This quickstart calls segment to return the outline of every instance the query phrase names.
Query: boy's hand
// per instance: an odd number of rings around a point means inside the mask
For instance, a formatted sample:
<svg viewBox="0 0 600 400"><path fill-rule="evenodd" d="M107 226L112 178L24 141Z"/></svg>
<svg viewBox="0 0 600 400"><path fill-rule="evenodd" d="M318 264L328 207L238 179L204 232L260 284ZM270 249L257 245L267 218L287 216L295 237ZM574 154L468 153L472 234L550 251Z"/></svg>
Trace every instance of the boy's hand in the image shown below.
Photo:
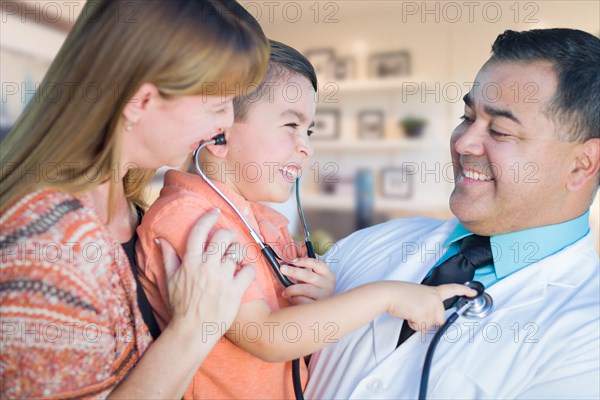
<svg viewBox="0 0 600 400"><path fill-rule="evenodd" d="M325 299L333 295L335 288L336 280L335 276L324 261L310 258L300 258L293 260L289 265L282 265L281 272L298 283L288 287L283 291L282 295L289 300L291 304L295 305Z"/></svg>
<svg viewBox="0 0 600 400"><path fill-rule="evenodd" d="M395 293L391 293L390 304L387 312L391 315L405 319L413 330L418 331L429 330L444 323L445 321L445 312L443 301L456 296L474 296L478 293L467 286L459 284L446 284L435 287L404 282L389 282L396 287L392 289ZM404 288L399 288L396 284L400 284Z"/></svg>

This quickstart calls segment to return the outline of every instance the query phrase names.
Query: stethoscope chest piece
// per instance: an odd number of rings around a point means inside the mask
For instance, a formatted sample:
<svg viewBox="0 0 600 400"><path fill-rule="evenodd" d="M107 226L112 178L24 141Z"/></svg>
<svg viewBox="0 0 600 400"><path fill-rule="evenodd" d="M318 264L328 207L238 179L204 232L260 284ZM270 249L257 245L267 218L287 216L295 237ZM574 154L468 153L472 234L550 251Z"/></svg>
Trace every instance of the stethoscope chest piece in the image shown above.
<svg viewBox="0 0 600 400"><path fill-rule="evenodd" d="M469 318L481 319L490 314L493 308L493 301L490 295L486 293L483 293L474 299L461 298L458 302L456 307L459 309L468 303L471 303L470 307L465 311L462 315Z"/></svg>

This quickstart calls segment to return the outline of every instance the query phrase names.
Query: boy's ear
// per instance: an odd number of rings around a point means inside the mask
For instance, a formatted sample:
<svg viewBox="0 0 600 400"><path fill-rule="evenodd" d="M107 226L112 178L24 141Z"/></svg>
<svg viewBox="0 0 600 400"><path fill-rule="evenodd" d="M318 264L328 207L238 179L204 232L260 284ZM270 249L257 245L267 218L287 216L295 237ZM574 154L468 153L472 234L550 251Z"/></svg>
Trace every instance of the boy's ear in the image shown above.
<svg viewBox="0 0 600 400"><path fill-rule="evenodd" d="M597 179L597 175L600 168L600 139L596 138L592 138L583 143L578 150L574 165L569 175L567 185L567 189L571 191L576 191L592 179Z"/></svg>
<svg viewBox="0 0 600 400"><path fill-rule="evenodd" d="M125 106L122 113L127 120L132 122L137 123L147 109L150 101L158 98L159 94L158 88L153 83L143 83L137 90L129 100Z"/></svg>
<svg viewBox="0 0 600 400"><path fill-rule="evenodd" d="M212 155L218 158L224 158L227 156L228 152L228 145L226 142L225 144L219 145L208 145L206 148Z"/></svg>

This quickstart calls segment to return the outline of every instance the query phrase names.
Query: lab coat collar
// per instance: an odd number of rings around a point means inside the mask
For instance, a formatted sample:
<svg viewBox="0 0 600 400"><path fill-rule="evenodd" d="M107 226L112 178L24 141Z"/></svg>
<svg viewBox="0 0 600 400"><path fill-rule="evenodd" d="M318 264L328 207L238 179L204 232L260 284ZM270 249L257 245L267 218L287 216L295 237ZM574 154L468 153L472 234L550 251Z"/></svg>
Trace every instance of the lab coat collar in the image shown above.
<svg viewBox="0 0 600 400"><path fill-rule="evenodd" d="M589 218L590 210L576 218L555 224L531 228L520 231L506 233L489 237L494 260L493 267L497 281L533 263L557 252L580 239L589 232ZM472 233L459 222L444 242L444 246L448 247Z"/></svg>
<svg viewBox="0 0 600 400"><path fill-rule="evenodd" d="M575 270L565 268L560 261L560 257L553 255L549 256L527 267L522 269L490 286L487 290L494 299L496 309L505 311L529 305L544 299L548 286L559 286L569 288L575 288L583 284L586 277L590 275L594 262L587 262L583 258L596 258L596 268L597 264L597 256L593 250L592 233L588 232L583 238L568 246L560 253L561 257L567 257L569 253L582 259L582 267Z"/></svg>

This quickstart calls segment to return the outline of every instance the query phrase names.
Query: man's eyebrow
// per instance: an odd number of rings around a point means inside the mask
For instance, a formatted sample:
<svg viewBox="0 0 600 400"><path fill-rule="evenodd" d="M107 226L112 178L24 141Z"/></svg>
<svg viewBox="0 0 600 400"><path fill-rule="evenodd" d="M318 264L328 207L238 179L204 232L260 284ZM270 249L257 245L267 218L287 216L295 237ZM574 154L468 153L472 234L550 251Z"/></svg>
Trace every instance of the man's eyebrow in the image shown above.
<svg viewBox="0 0 600 400"><path fill-rule="evenodd" d="M518 118L510 111L491 107L492 106L485 106L484 109L485 113L486 113L492 116L500 117L504 117L509 119L519 124L520 125L522 125Z"/></svg>
<svg viewBox="0 0 600 400"><path fill-rule="evenodd" d="M523 124L520 121L511 111L495 108L491 106L485 106L484 111L487 115L498 117L504 117L509 119L521 125ZM474 104L469 92L463 98L464 104L472 109Z"/></svg>

